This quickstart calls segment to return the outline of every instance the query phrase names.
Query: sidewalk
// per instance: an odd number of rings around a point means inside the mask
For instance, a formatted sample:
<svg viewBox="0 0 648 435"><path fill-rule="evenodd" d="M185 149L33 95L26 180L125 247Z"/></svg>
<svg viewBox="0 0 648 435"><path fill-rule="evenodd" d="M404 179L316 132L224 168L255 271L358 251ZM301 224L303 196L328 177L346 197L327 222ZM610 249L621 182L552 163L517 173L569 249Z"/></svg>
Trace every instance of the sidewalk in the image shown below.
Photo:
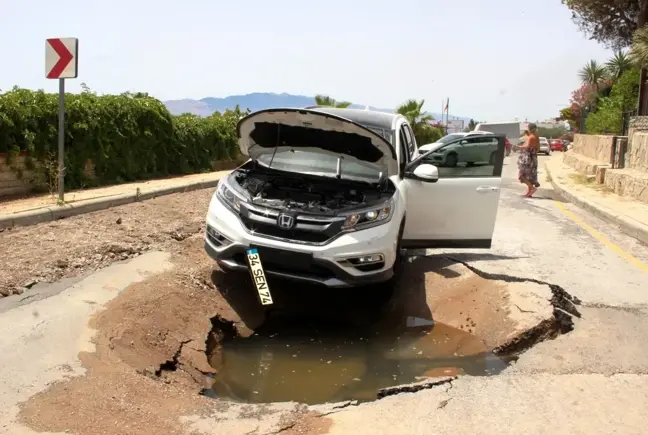
<svg viewBox="0 0 648 435"><path fill-rule="evenodd" d="M550 159L545 161L545 168L555 190L566 199L606 221L619 227L621 231L643 242L648 244L648 204L620 196L608 191L601 185L594 183L590 184L584 181L584 177L562 162L563 154L555 153Z"/></svg>
<svg viewBox="0 0 648 435"><path fill-rule="evenodd" d="M181 177L151 180L84 190L65 192L65 204L57 206L57 196L46 195L32 196L27 198L7 201L0 200L0 229L18 226L25 226L105 209L137 201L145 200L169 194L207 188L215 187L221 178L232 171L219 171L207 173L194 174Z"/></svg>

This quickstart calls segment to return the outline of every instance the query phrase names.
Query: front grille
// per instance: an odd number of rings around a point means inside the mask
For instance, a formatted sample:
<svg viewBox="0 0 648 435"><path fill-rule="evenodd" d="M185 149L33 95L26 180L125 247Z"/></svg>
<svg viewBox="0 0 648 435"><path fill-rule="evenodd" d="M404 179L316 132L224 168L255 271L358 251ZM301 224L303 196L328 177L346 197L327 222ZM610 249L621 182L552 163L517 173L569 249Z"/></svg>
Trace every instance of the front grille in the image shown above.
<svg viewBox="0 0 648 435"><path fill-rule="evenodd" d="M296 222L293 228L289 229L282 228L277 225L278 211L254 206L248 204L241 207L240 217L243 224L249 231L258 235L284 239L300 242L313 243L322 243L332 238L341 232L344 219L339 217L324 217L308 215L294 215Z"/></svg>

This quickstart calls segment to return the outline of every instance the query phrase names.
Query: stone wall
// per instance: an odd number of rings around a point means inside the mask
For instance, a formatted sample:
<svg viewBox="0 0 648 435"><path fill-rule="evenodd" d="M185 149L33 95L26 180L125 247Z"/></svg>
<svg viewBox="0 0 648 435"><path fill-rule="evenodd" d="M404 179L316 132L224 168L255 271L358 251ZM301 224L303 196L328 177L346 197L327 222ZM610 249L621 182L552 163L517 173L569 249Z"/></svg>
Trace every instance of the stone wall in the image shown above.
<svg viewBox="0 0 648 435"><path fill-rule="evenodd" d="M4 153L0 153L0 200L5 199L9 199L25 195L31 193L37 185L35 182L35 172L27 169L26 164L27 155L25 153L11 159L9 164L7 161L7 155ZM217 171L234 169L247 161L247 157L240 155L235 158L236 159L217 161L212 162L212 170ZM95 168L94 164L91 160L87 160L84 165L84 175L89 179L93 179L95 175Z"/></svg>
<svg viewBox="0 0 648 435"><path fill-rule="evenodd" d="M23 195L30 192L33 188L32 181L34 177L34 173L26 168L25 161L27 156L21 155L11 158L8 164L6 153L0 153L0 198L13 197Z"/></svg>
<svg viewBox="0 0 648 435"><path fill-rule="evenodd" d="M631 143L626 154L626 168L631 169L648 172L648 131L635 131L633 134Z"/></svg>
<svg viewBox="0 0 648 435"><path fill-rule="evenodd" d="M575 153L597 161L603 164L609 163L613 142L613 136L603 135L598 135L576 134L574 137L573 146L573 150Z"/></svg>

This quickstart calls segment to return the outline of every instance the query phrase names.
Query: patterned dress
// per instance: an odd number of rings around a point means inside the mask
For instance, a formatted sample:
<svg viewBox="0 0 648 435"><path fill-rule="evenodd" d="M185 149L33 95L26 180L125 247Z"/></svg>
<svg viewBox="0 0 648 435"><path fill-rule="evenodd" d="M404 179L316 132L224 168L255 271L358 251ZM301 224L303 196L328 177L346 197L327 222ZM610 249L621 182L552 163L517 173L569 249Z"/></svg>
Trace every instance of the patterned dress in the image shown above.
<svg viewBox="0 0 648 435"><path fill-rule="evenodd" d="M537 152L535 148L529 149L521 149L518 158L519 178L520 182L529 181L536 185L537 183L537 175L538 165Z"/></svg>

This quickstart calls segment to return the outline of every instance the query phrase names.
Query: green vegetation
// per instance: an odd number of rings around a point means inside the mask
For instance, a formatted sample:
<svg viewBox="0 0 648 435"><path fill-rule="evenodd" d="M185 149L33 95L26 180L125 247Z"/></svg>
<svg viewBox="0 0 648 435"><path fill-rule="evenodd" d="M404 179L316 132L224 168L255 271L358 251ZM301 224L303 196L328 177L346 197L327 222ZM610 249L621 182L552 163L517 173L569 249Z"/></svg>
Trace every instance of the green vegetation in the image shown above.
<svg viewBox="0 0 648 435"><path fill-rule="evenodd" d="M344 101L338 101L328 96L324 95L315 95L315 101L318 106L323 106L339 108L348 108L353 103Z"/></svg>
<svg viewBox="0 0 648 435"><path fill-rule="evenodd" d="M644 26L636 31L633 36L632 47L630 53L630 60L640 67L644 68L648 67L648 26Z"/></svg>
<svg viewBox="0 0 648 435"><path fill-rule="evenodd" d="M427 114L423 111L423 107L425 100L418 101L411 98L401 105L396 110L396 112L404 116L408 121L412 128L418 145L428 144L436 141L441 138L444 134L443 128L429 124L435 119L432 115Z"/></svg>
<svg viewBox="0 0 648 435"><path fill-rule="evenodd" d="M639 87L639 72L637 58L639 52L634 48L630 54L623 51L616 51L613 57L606 62L604 67L595 60L591 60L578 74L583 84L571 94L570 105L560 110L560 118L569 122L575 132L581 131L593 134L613 134L620 135L624 133L624 120L636 109ZM648 47L644 52L648 53Z"/></svg>
<svg viewBox="0 0 648 435"><path fill-rule="evenodd" d="M628 47L636 30L644 26L648 21L648 3L644 0L561 0L571 10L573 20L586 35L608 47L617 49Z"/></svg>
<svg viewBox="0 0 648 435"><path fill-rule="evenodd" d="M549 139L556 138L562 138L568 132L566 128L562 127L548 128L539 126L537 130L537 134L541 137L545 137Z"/></svg>
<svg viewBox="0 0 648 435"><path fill-rule="evenodd" d="M66 94L65 158L66 166L66 188L119 183L164 176L186 174L212 170L212 163L217 160L234 159L238 156L235 125L244 114L239 109L203 118L189 114L172 116L162 102L144 93L126 93L119 95L97 95L84 86L82 94ZM15 88L0 95L0 153L7 153L8 161L23 151L28 153L28 166L42 169L45 181L52 177L51 161L57 152L57 94ZM94 174L89 174L84 169L89 161L94 167Z"/></svg>
<svg viewBox="0 0 648 435"><path fill-rule="evenodd" d="M623 114L634 109L637 105L639 85L639 69L630 69L622 74L618 80L612 87L609 97L600 98L596 111L589 114L586 120L587 132L591 134L621 134L623 129Z"/></svg>
<svg viewBox="0 0 648 435"><path fill-rule="evenodd" d="M598 91L603 82L608 76L608 72L605 66L600 65L596 60L591 60L587 65L580 70L579 77L583 84L591 85Z"/></svg>

